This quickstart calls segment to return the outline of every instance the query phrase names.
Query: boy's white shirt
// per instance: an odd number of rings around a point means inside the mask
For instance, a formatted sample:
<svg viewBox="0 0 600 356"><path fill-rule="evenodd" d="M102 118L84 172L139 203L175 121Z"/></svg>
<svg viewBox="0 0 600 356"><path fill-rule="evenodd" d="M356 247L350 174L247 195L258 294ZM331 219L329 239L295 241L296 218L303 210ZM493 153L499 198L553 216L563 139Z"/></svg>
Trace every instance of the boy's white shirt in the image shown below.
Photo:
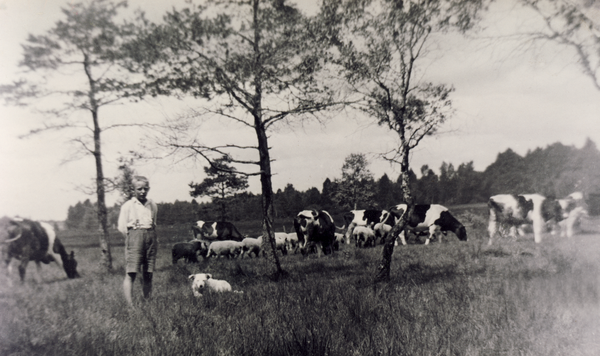
<svg viewBox="0 0 600 356"><path fill-rule="evenodd" d="M121 208L118 223L118 230L125 236L129 227L134 228L140 228L147 229L155 227L157 214L157 206L152 200L148 199L145 204L142 204L135 196L123 204Z"/></svg>

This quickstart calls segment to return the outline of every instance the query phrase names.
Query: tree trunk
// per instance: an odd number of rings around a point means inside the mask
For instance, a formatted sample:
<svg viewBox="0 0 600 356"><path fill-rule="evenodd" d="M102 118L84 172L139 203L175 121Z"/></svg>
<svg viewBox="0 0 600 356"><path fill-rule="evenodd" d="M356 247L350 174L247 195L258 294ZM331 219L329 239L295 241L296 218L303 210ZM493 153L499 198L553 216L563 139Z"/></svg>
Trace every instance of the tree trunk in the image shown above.
<svg viewBox="0 0 600 356"><path fill-rule="evenodd" d="M260 27L258 17L260 0L253 0L254 46L255 61L254 66L254 96L252 102L252 112L254 119L254 127L257 135L259 156L260 173L262 196L263 222L263 241L262 246L267 258L272 264L273 270L269 274L273 280L277 280L284 275L277 253L275 238L273 230L273 217L274 213L272 184L271 177L270 157L268 143L268 139L265 127L262 121L262 65L261 54L259 45L261 40Z"/></svg>
<svg viewBox="0 0 600 356"><path fill-rule="evenodd" d="M96 108L92 113L94 124L94 150L93 154L95 159L96 169L96 186L97 196L98 218L101 230L99 241L101 252L100 266L106 271L112 270L112 257L109 242L108 244L109 236L107 221L107 211L105 199L105 190L103 170L101 150L101 130L98 123L98 109Z"/></svg>
<svg viewBox="0 0 600 356"><path fill-rule="evenodd" d="M97 203L98 210L97 214L101 230L99 241L101 252L100 266L106 271L112 270L112 257L108 241L109 237L107 222L107 211L105 199L105 185L103 171L101 147L101 129L99 123L98 115L99 107L95 97L96 89L96 84L91 71L91 66L88 54L83 52L84 59L83 64L90 88L89 93L89 98L90 110L92 115L93 125L94 150L91 152L94 156L96 168L96 181Z"/></svg>
<svg viewBox="0 0 600 356"><path fill-rule="evenodd" d="M276 281L285 274L281 266L277 253L275 238L273 230L273 220L274 212L272 184L271 177L270 157L268 147L266 131L257 129L258 143L259 150L261 173L260 177L261 181L262 195L263 222L263 250L274 269L269 275Z"/></svg>
<svg viewBox="0 0 600 356"><path fill-rule="evenodd" d="M405 145L402 151L401 172L401 186L403 193L404 201L407 205L407 210L398 222L387 235L384 242L384 247L382 253L382 259L380 264L378 265L375 278L375 283L380 282L389 281L390 278L391 264L395 241L400 233L405 230L405 226L407 222L408 217L411 216L414 209L414 205L410 189L409 176L409 155L410 149Z"/></svg>

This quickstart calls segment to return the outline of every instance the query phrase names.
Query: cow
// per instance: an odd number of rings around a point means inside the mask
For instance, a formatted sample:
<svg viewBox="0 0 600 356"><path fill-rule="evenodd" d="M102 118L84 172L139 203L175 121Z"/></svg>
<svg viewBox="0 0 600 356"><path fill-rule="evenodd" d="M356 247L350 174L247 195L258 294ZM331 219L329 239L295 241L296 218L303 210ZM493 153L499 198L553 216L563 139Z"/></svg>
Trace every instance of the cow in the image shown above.
<svg viewBox="0 0 600 356"><path fill-rule="evenodd" d="M232 240L241 242L247 236L243 236L232 223L220 221L218 222L206 222L199 219L191 228L193 233L194 239L204 242L207 248L214 241Z"/></svg>
<svg viewBox="0 0 600 356"><path fill-rule="evenodd" d="M174 244L172 248L172 264L176 264L179 259L184 258L187 263L194 262L198 262L197 255L199 250L203 256L206 254L206 250L205 246L203 242L199 240L193 240L188 242L182 242Z"/></svg>
<svg viewBox="0 0 600 356"><path fill-rule="evenodd" d="M408 217L405 229L418 234L427 231L429 232L424 245L428 245L431 239L441 238L440 233L446 234L447 230L453 232L460 241L467 241L467 236L466 229L449 211L446 207L438 204L416 204L410 217ZM407 204L399 204L389 209L389 212L384 219L383 223L389 227L381 227L381 230L385 232L384 237L399 220L407 210ZM402 231L400 237L402 244L406 246L406 238L405 240L406 231Z"/></svg>
<svg viewBox="0 0 600 356"><path fill-rule="evenodd" d="M587 205L581 192L575 192L570 194L566 197L558 200L561 208L562 220L555 225L560 231L561 238L562 237L570 238L574 236L576 230L580 228L581 218L585 218L588 217Z"/></svg>
<svg viewBox="0 0 600 356"><path fill-rule="evenodd" d="M525 224L531 224L533 227L534 241L539 244L542 240L542 235L545 229L546 223L552 220L557 223L564 218L560 202L556 199L548 198L539 194L524 194L520 195L504 194L491 196L488 201L489 215L489 223L488 228L489 238L488 245L492 244L494 239L500 232L503 227L508 227L512 237L516 238L518 228Z"/></svg>
<svg viewBox="0 0 600 356"><path fill-rule="evenodd" d="M192 289L194 297L201 297L203 296L201 292L205 291L218 292L226 292L243 293L243 291L233 291L230 283L224 280L218 280L212 278L212 274L206 273L199 273L197 274L191 275L187 278L192 281Z"/></svg>
<svg viewBox="0 0 600 356"><path fill-rule="evenodd" d="M77 271L77 262L74 257L74 251L68 253L61 242L56 236L55 232L51 225L43 222L39 222L27 219L15 219L8 220L0 235L0 242L4 261L7 266L10 274L10 263L13 258L21 260L18 269L21 282L25 280L26 268L29 262L34 260L38 269L38 275L41 268L40 263L48 264L54 262L66 272L68 278L71 279L81 277Z"/></svg>
<svg viewBox="0 0 600 356"><path fill-rule="evenodd" d="M372 230L374 225L382 221L382 220L387 214L387 210L353 210L346 213L343 216L345 222L345 226L348 226L345 236L346 240L346 244L350 244L350 240L353 231L356 226L369 226Z"/></svg>
<svg viewBox="0 0 600 356"><path fill-rule="evenodd" d="M311 251L316 244L320 244L322 249L325 254L333 253L333 247L335 239L335 227L333 219L329 213L323 210L302 210L294 219L294 227L297 235L301 253L304 255ZM321 250L317 249L318 258Z"/></svg>

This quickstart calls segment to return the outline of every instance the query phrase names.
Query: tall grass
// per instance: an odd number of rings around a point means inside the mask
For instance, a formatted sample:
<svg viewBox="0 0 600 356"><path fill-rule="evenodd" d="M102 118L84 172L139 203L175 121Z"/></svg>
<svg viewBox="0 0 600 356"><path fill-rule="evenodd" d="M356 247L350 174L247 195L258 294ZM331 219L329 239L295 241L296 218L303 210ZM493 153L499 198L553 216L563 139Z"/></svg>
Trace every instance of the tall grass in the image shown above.
<svg viewBox="0 0 600 356"><path fill-rule="evenodd" d="M97 269L99 254L96 246L81 241L96 241L92 236L61 236L69 249L75 249L82 278L69 281L59 269L43 266L39 284L34 280L35 268L30 265L26 282L21 285L16 274L10 276L11 287L6 276L0 276L0 355L369 355L600 355L600 233L583 234L566 242L552 237L537 246L530 239L504 240L491 247L484 244L484 232L474 217L469 242L463 243L451 237L437 244L400 246L394 252L392 279L389 283L373 285L372 278L381 257L381 248L359 249L345 245L336 254L318 259L314 256L287 255L280 259L289 276L275 283L263 275L267 268L265 259L212 259L193 264L171 265L170 245L182 232L163 229L152 299L141 299L141 287L136 283L135 309L129 308L122 297L123 261L122 246L114 248L115 272L106 274ZM225 279L244 294L207 294L201 298L193 297L187 276L199 272L210 272L216 278Z"/></svg>

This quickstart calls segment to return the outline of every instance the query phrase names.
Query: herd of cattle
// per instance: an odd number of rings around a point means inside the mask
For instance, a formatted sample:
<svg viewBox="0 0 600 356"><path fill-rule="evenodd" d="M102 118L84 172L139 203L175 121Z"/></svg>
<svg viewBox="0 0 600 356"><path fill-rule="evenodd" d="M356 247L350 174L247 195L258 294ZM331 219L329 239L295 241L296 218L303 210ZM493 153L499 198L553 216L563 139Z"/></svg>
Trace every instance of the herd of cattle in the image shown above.
<svg viewBox="0 0 600 356"><path fill-rule="evenodd" d="M294 220L294 233L274 232L276 248L285 255L289 251L300 252L304 255L310 252L329 254L338 249L340 243L353 244L358 247L374 246L385 241L387 235L408 210L407 204L400 204L385 210L354 210L343 214L344 226L340 228L336 226L330 214L323 210L305 210L298 213ZM546 230L560 231L562 236L571 238L581 218L587 215L586 205L582 193L576 192L562 199L547 198L538 194L515 195L503 194L493 196L488 200L489 216L488 230L490 246L499 235L507 233L514 238L532 228L535 243L541 242L542 235ZM194 235L193 241L174 244L172 251L172 264L183 258L189 262L197 262L198 256L208 257L219 256L231 257L258 256L262 246L262 236L254 238L242 235L231 222L209 222L199 221L191 227ZM401 243L405 246L407 233L426 234L425 245L434 240L439 240L450 231L461 241L467 241L467 232L465 226L454 217L446 207L436 204L419 204L414 207L410 216L406 217L405 229L398 236ZM339 233L335 231L343 229L344 233Z"/></svg>
<svg viewBox="0 0 600 356"><path fill-rule="evenodd" d="M300 252L305 255L312 252L330 254L343 243L349 244L353 242L358 247L374 246L385 240L387 235L408 210L406 204L400 204L385 210L354 210L344 214L344 227L337 228L330 214L323 210L302 210L294 219L295 233L275 232L275 248L285 254L289 251ZM498 236L507 233L514 238L525 233L532 228L535 243L541 242L543 234L549 229L560 230L561 236L572 237L580 218L588 216L583 194L576 192L562 199L551 199L538 194L513 195L503 194L492 196L488 202L489 214L488 233L490 246ZM34 261L40 269L40 263L57 263L66 273L68 278L79 277L73 251L68 253L49 224L30 220L12 218L0 228L0 250L2 258L11 273L11 259L21 260L18 268L21 281L25 278L25 271L29 261ZM183 258L188 262L197 262L199 257L223 256L230 257L259 256L263 245L262 237L243 236L231 222L210 222L198 221L192 227L194 240L174 244L172 248L172 264ZM405 229L399 235L400 242L405 245L407 233L426 234L426 245L432 240L440 240L448 231L453 232L461 242L467 240L467 229L444 206L435 204L415 205L411 215L406 217ZM338 233L335 229L341 229L344 233Z"/></svg>

